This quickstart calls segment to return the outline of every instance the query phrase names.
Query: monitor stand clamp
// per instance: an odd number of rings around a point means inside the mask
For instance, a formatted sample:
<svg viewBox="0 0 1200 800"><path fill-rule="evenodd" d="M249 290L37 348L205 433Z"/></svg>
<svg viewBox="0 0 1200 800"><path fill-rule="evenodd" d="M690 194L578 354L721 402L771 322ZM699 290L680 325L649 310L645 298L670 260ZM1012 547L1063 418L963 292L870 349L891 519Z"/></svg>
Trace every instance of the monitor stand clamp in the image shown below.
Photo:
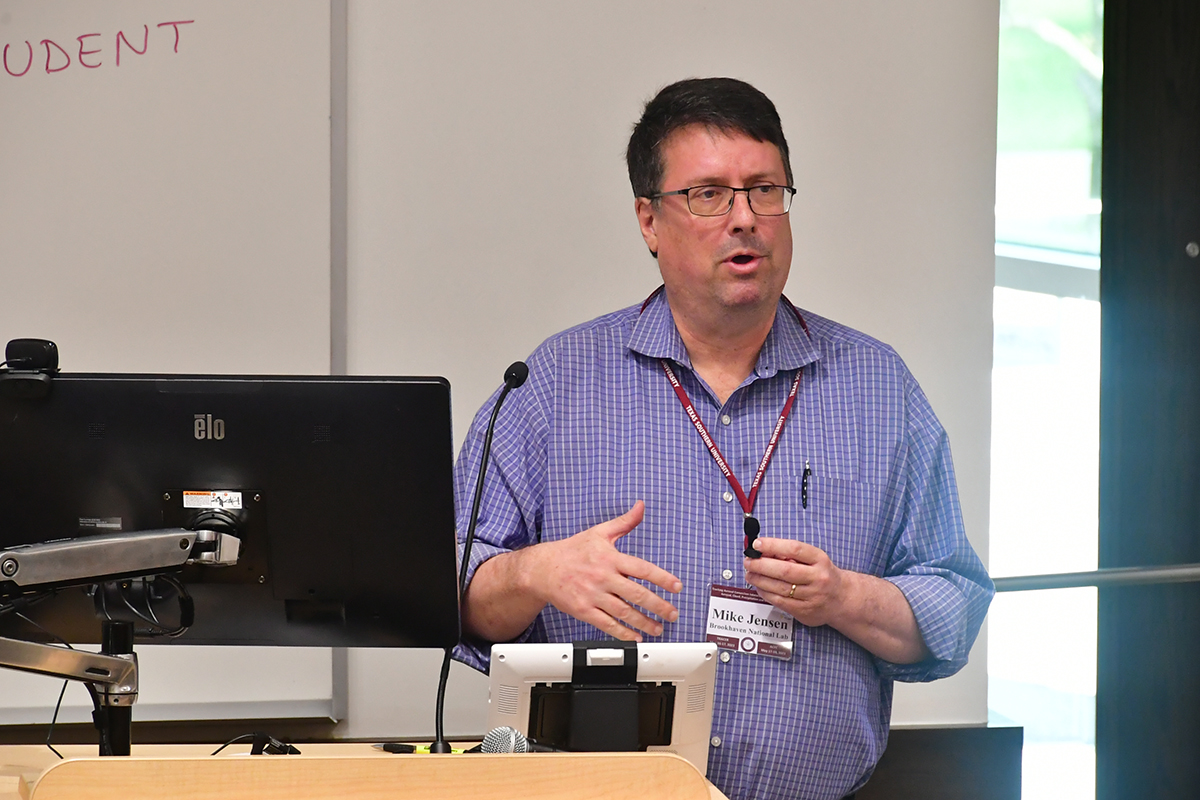
<svg viewBox="0 0 1200 800"><path fill-rule="evenodd" d="M132 707L138 695L138 665L133 649L133 626L131 622L105 620L103 624L101 654L0 637L0 666L82 682L87 685L95 701L94 721L100 734L100 755L130 755Z"/></svg>

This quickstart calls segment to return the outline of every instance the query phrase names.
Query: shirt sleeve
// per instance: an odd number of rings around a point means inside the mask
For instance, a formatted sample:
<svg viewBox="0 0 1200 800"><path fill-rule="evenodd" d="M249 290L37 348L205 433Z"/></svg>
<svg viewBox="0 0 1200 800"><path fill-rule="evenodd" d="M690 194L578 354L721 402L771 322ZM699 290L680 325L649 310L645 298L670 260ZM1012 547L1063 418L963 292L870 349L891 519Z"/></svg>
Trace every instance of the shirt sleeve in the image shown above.
<svg viewBox="0 0 1200 800"><path fill-rule="evenodd" d="M903 665L877 659L883 677L912 682L930 681L957 673L967 662L968 656L994 593L994 585L966 537L957 491L948 436L934 415L925 396L912 377L908 376L906 441L894 487L901 500L894 542L884 578L897 586L908 601L931 657L920 663Z"/></svg>
<svg viewBox="0 0 1200 800"><path fill-rule="evenodd" d="M492 557L537 543L542 520L541 501L546 470L546 441L549 429L544 402L551 394L552 369L548 355L536 352L530 359L530 377L524 385L510 392L497 417L466 574L465 586L469 586L479 566ZM454 495L459 564L461 569L488 424L502 389L498 389L476 414L454 468ZM453 658L486 673L489 664L491 643L464 635L453 654ZM515 640L528 641L537 622Z"/></svg>

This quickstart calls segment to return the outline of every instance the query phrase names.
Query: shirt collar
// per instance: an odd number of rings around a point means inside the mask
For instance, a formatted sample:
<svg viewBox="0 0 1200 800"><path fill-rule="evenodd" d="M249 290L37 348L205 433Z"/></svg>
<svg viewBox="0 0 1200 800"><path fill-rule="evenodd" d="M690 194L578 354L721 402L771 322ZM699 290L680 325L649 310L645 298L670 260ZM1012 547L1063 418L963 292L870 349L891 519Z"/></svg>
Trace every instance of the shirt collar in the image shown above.
<svg viewBox="0 0 1200 800"><path fill-rule="evenodd" d="M820 360L820 352L811 335L797 317L790 302L782 296L777 307L775 320L759 354L754 372L761 378L771 377L780 371L797 369ZM660 287L647 301L641 313L634 323L628 347L631 351L651 358L670 359L691 369L691 362L675 324L665 293Z"/></svg>
<svg viewBox="0 0 1200 800"><path fill-rule="evenodd" d="M666 358L691 368L691 362L673 319L664 289L661 285L646 301L639 316L635 320L628 346L631 351L652 358Z"/></svg>

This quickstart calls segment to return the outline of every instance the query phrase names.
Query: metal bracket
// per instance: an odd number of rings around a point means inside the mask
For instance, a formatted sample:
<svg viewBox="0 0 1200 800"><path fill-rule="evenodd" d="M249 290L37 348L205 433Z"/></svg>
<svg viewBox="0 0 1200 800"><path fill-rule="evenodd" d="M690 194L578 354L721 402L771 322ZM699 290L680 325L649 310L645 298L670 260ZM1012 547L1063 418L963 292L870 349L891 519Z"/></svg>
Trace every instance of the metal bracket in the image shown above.
<svg viewBox="0 0 1200 800"><path fill-rule="evenodd" d="M135 654L107 655L0 637L0 666L98 685L103 705L128 706L134 703L138 694L138 666Z"/></svg>
<svg viewBox="0 0 1200 800"><path fill-rule="evenodd" d="M214 566L225 566L237 563L241 540L230 534L204 530L192 531L180 528L146 531L109 533L14 547L0 551L0 586L9 582L22 591L98 583L125 577L153 574L180 568L187 564L197 563Z"/></svg>

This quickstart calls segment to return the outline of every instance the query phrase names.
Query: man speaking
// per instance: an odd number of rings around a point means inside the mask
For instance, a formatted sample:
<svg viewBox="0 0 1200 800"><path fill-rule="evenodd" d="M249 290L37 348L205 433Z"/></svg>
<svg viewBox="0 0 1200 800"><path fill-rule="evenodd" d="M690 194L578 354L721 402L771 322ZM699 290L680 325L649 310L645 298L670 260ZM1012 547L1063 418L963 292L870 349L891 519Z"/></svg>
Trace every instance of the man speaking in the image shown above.
<svg viewBox="0 0 1200 800"><path fill-rule="evenodd" d="M663 287L644 300L551 337L529 357L529 381L506 403L496 428L463 606L465 637L456 657L486 670L490 642L654 638L664 641L716 641L721 646L708 776L729 798L842 798L865 784L886 744L894 680L927 681L953 674L964 665L994 590L963 529L948 439L914 378L890 346L793 305L782 293L792 261L789 210L794 191L787 145L774 104L741 80L714 78L681 81L665 88L647 104L628 144L627 159L641 233L661 272ZM476 418L455 468L459 530L464 532L493 395Z"/></svg>

